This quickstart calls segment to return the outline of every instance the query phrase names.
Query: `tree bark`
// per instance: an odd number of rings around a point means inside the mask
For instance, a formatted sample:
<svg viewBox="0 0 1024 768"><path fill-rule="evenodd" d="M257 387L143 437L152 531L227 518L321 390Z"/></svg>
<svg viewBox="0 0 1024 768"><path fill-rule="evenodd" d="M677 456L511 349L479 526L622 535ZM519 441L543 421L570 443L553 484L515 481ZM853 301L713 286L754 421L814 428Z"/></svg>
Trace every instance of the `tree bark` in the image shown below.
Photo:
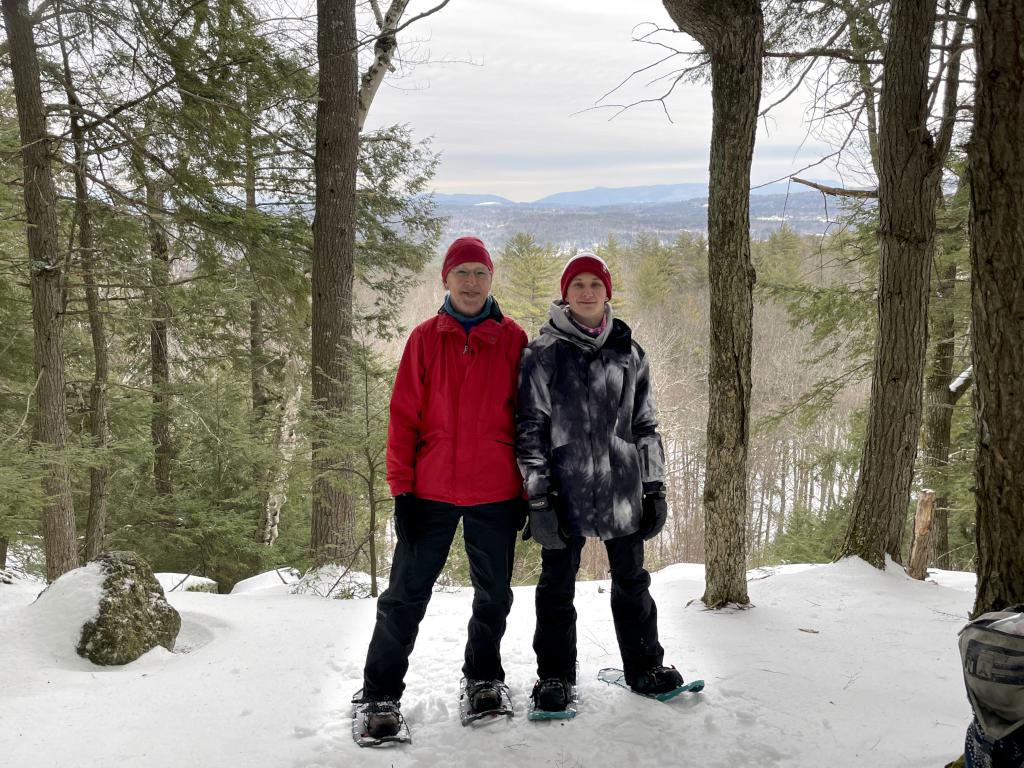
<svg viewBox="0 0 1024 768"><path fill-rule="evenodd" d="M931 356L925 381L923 422L921 448L922 456L922 479L925 486L935 490L935 523L932 537L936 566L943 568L949 568L948 537L948 466L953 410L955 405L970 387L971 376L953 383L953 368L955 357L956 316L952 305L955 296L957 263L949 263L939 277L929 313L930 334L933 339Z"/></svg>
<svg viewBox="0 0 1024 768"><path fill-rule="evenodd" d="M931 536L936 506L936 497L934 492L930 490L922 490L915 515L914 530L914 536L911 548L910 563L907 569L908 576L917 580L923 580L927 574L927 567L932 540Z"/></svg>
<svg viewBox="0 0 1024 768"><path fill-rule="evenodd" d="M154 488L157 496L169 496L171 492L171 469L172 447L170 431L169 394L170 375L168 339L171 312L167 296L169 280L169 248L167 235L164 228L165 198L163 182L152 180L147 176L145 180L150 236L151 307L150 332L152 406L151 421L151 437L154 450Z"/></svg>
<svg viewBox="0 0 1024 768"><path fill-rule="evenodd" d="M706 590L702 600L708 607L749 603L745 577L748 521L747 460L749 434L754 270L751 261L749 231L750 173L761 88L764 24L760 0L664 0L664 5L680 30L697 39L711 59L713 113L708 218L710 313L709 412L707 434L707 465L704 494L705 522Z"/></svg>
<svg viewBox="0 0 1024 768"><path fill-rule="evenodd" d="M260 527L260 541L267 546L272 546L277 539L282 508L287 499L287 483L290 469L298 444L298 434L297 430L302 392L302 375L301 364L297 356L291 356L285 366L283 387L285 394L275 443L279 459L271 474L267 487L267 497L263 508L262 523Z"/></svg>
<svg viewBox="0 0 1024 768"><path fill-rule="evenodd" d="M263 299L260 291L259 276L254 266L258 258L252 242L246 244L246 254L253 285L253 295L250 301L250 354L251 396L255 427L257 432L266 414L267 398L265 385L266 371L265 334L263 316ZM251 123L245 128L245 179L246 211L249 216L258 216L256 193L256 163L252 127Z"/></svg>
<svg viewBox="0 0 1024 768"><path fill-rule="evenodd" d="M42 488L45 499L43 506L43 528L47 580L52 581L78 565L74 514L70 472L65 453L69 433L65 407L65 380L63 344L64 276L57 248L56 196L50 160L50 141L46 131L45 111L41 93L39 64L27 2L23 0L2 0L17 107L23 162L23 190L26 213L28 250L30 259L35 371L37 377L34 440L44 452Z"/></svg>
<svg viewBox="0 0 1024 768"><path fill-rule="evenodd" d="M1024 9L1019 0L978 0L975 28L976 74L974 137L968 152L972 186L971 231L973 349L978 429L975 490L977 520L978 582L974 615L1024 602L1024 439L1024 337L1024 134L1020 128L1024 119Z"/></svg>
<svg viewBox="0 0 1024 768"><path fill-rule="evenodd" d="M346 358L351 354L356 213L356 177L359 145L357 32L354 0L317 0L317 50L319 65L319 97L316 120L316 147L314 163L316 198L313 228L312 305L312 397L323 418L319 419L312 438L313 464L311 546L315 564L342 563L355 552L355 508L353 495L347 488L346 467L351 467L352 457L329 455L332 422L350 409L350 371Z"/></svg>
<svg viewBox="0 0 1024 768"><path fill-rule="evenodd" d="M70 127L74 152L75 216L78 232L79 257L81 265L94 361L94 375L90 390L90 434L93 447L100 453L106 444L106 406L109 366L104 317L100 302L96 276L96 257L87 184L88 172L84 130L77 110L80 106L69 61L61 19L63 8L58 6L57 14L58 30L61 40L65 91L71 112ZM108 503L106 461L102 457L90 467L90 492L84 555L87 562L97 559L103 553Z"/></svg>
<svg viewBox="0 0 1024 768"><path fill-rule="evenodd" d="M891 11L890 36L883 58L884 76L880 106L879 164L880 262L877 305L878 317L868 421L851 516L841 555L857 555L878 568L884 568L886 554L902 563L901 550L922 413L922 384L928 332L927 321L930 270L935 235L935 206L938 198L941 166L927 127L928 61L936 10L931 0L894 0Z"/></svg>

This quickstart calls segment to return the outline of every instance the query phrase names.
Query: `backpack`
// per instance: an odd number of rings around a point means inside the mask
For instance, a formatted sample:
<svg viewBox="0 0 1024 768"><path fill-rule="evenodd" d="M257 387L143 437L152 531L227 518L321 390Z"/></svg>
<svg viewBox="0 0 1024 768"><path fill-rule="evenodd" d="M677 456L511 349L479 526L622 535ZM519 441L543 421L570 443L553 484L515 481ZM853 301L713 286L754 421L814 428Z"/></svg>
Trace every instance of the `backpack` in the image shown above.
<svg viewBox="0 0 1024 768"><path fill-rule="evenodd" d="M967 768L1024 768L1024 603L1006 611L986 613L965 626L959 634L959 644L967 693L975 718L966 732L965 755Z"/></svg>

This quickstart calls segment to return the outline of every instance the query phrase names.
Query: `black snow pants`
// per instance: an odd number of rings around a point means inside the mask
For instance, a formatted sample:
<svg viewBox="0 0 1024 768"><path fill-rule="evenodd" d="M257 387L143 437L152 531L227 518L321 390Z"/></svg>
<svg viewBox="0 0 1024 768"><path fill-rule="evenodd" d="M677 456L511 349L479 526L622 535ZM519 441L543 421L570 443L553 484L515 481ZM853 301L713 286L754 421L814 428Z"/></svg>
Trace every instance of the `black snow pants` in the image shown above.
<svg viewBox="0 0 1024 768"><path fill-rule="evenodd" d="M436 580L446 561L461 517L474 595L463 669L464 676L471 679L505 680L500 655L500 644L513 598L510 586L517 532L523 522L523 504L518 498L506 501L472 506L458 506L443 502L417 500L416 508L395 521L398 538L387 589L378 599L375 625L364 669L364 697L368 699L400 699L405 687L404 678L408 669L410 656Z"/></svg>
<svg viewBox="0 0 1024 768"><path fill-rule="evenodd" d="M664 651L658 640L656 605L649 592L650 576L643 566L644 542L639 532L630 535L604 541L611 569L611 610L626 679L631 683L640 673L663 663ZM560 550L542 549L542 573L535 593L537 622L533 646L537 656L539 678L557 677L575 682L577 653L576 612L573 603L575 584L585 537L572 537L565 548Z"/></svg>

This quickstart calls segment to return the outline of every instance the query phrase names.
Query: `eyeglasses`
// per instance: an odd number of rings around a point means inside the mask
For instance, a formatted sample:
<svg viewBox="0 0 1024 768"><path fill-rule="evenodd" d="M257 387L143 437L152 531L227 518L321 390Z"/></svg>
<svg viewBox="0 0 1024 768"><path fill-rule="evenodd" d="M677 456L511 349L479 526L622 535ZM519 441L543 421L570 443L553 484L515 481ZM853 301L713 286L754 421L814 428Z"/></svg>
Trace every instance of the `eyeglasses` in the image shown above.
<svg viewBox="0 0 1024 768"><path fill-rule="evenodd" d="M483 282L491 278L491 273L485 269L469 270L470 269L454 268L449 274L462 281L468 280L472 278L479 282Z"/></svg>

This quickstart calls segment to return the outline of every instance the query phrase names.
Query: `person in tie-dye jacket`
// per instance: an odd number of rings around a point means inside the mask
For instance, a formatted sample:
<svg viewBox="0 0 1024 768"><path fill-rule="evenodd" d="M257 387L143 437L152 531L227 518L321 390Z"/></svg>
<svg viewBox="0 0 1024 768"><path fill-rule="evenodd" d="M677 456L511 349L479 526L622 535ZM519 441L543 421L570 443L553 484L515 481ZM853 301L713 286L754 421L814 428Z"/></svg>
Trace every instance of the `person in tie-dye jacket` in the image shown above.
<svg viewBox="0 0 1024 768"><path fill-rule="evenodd" d="M542 547L542 572L536 591L537 624L534 639L539 678L532 693L536 708L552 712L567 708L576 673L576 614L573 604L576 577L586 536L604 540L612 575L611 608L627 683L639 693L663 693L683 683L675 668L663 666L664 653L658 639L656 606L649 592L650 576L643 566L645 540L659 534L668 516L664 490L664 455L651 390L649 360L625 323L612 315L612 278L605 261L587 251L568 260L561 277L561 299L550 308L550 319L524 351L519 376L516 453L529 501L529 522L523 538L533 537Z"/></svg>

